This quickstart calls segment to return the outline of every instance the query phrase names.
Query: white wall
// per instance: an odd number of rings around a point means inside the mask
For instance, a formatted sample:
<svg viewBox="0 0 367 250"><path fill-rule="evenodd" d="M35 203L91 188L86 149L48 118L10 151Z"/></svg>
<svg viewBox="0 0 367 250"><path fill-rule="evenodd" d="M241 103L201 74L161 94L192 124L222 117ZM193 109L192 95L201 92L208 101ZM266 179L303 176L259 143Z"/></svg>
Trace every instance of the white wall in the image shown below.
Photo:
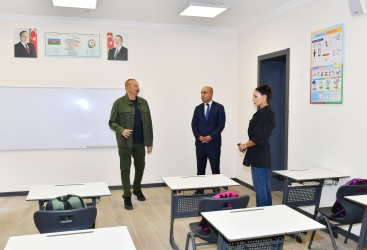
<svg viewBox="0 0 367 250"><path fill-rule="evenodd" d="M244 142L247 138L247 130L248 121L252 116L254 109L251 104L251 94L257 83L257 56L285 49L290 47L290 72L289 113L289 139L288 166L290 170L305 167L321 167L349 174L351 178L358 177L367 178L367 169L365 165L365 142L367 138L367 121L365 107L365 95L367 91L367 84L365 84L365 58L367 58L367 33L364 28L367 23L367 15L352 18L347 1L340 1L316 0L302 6L267 22L247 30L238 34L238 62L237 127L237 136ZM312 32L335 25L343 22L345 26L345 55L343 92L344 96L342 105L309 105L310 73L310 37ZM248 183L252 183L250 172L242 166L242 155L237 153L236 162L236 177ZM324 187L320 206L328 206L334 204L337 187ZM354 227L353 233L359 235L359 227ZM304 72L305 78L300 78L300 71ZM342 179L339 184L344 184L348 179Z"/></svg>
<svg viewBox="0 0 367 250"><path fill-rule="evenodd" d="M223 139L221 172L230 177L235 177L235 167L236 119L237 57L237 35L233 33L190 30L119 26L115 24L94 24L70 22L35 20L19 20L0 20L0 29L3 35L0 41L0 84L4 86L45 87L108 88L124 87L125 79L136 78L140 84L144 97L148 100L152 114L154 133L154 142L153 153L146 157L147 162L143 183L160 183L163 176L189 175L196 174L196 161L194 139L191 130L191 120L194 107L201 103L200 94L202 86L209 85L214 88L214 99L225 106L227 117L226 127L222 135ZM20 151L0 151L0 192L28 191L31 185L42 184L73 182L106 181L108 185L121 185L119 173L119 160L116 148L111 149L76 149ZM100 34L103 49L106 43L106 35L108 31L120 32L129 35L129 62L107 61L106 50L102 50L102 59L66 58L56 58L44 57L44 32ZM24 27L37 27L39 42L39 59L14 58L13 49L13 29ZM10 122L24 122L24 130L19 133L29 133L26 122L20 120L23 114L19 114L19 121ZM1 117L0 121L5 121L7 117ZM209 163L207 173L211 173Z"/></svg>

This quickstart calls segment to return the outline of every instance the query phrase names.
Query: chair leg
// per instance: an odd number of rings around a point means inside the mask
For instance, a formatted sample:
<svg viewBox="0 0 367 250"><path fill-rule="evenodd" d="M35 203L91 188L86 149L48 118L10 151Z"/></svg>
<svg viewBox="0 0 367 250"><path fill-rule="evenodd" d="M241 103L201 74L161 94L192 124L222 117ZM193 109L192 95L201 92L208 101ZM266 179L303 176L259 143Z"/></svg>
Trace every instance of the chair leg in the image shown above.
<svg viewBox="0 0 367 250"><path fill-rule="evenodd" d="M190 231L187 235L185 247L185 250L188 250L189 245L189 241L191 237L192 245L193 250L196 250L196 248L195 235L191 232Z"/></svg>
<svg viewBox="0 0 367 250"><path fill-rule="evenodd" d="M353 224L350 224L347 235L344 241L344 242L346 245L349 238L351 230Z"/></svg>
<svg viewBox="0 0 367 250"><path fill-rule="evenodd" d="M334 250L338 250L335 240L334 236L333 235L332 229L329 221L325 216L322 216L320 217L326 221L330 236L331 236L332 241L334 248Z"/></svg>

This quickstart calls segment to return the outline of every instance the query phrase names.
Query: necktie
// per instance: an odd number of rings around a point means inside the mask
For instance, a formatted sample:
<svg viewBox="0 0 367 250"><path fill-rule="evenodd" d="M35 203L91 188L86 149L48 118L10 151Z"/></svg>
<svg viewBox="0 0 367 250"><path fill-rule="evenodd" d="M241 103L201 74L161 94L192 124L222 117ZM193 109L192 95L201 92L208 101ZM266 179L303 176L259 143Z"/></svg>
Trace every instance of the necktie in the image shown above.
<svg viewBox="0 0 367 250"><path fill-rule="evenodd" d="M29 55L30 55L30 51L28 46L29 45L25 44L26 50Z"/></svg>
<svg viewBox="0 0 367 250"><path fill-rule="evenodd" d="M207 121L208 120L209 112L210 107L209 104L205 104L207 105L207 109L205 115L205 120Z"/></svg>
<svg viewBox="0 0 367 250"><path fill-rule="evenodd" d="M114 54L114 59L116 59L119 52L120 51L116 49L115 56Z"/></svg>

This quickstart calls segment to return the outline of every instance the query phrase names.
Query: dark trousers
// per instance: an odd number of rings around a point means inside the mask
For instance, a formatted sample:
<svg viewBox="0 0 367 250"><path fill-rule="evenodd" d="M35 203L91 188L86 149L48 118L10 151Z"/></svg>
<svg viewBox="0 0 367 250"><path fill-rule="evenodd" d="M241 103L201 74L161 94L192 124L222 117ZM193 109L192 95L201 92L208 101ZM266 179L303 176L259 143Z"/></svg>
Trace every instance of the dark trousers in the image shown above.
<svg viewBox="0 0 367 250"><path fill-rule="evenodd" d="M220 174L220 164L221 146L217 147L209 146L209 144L204 144L196 147L197 168L197 175L205 175L205 173L207 162L208 158L211 166L212 174Z"/></svg>
<svg viewBox="0 0 367 250"><path fill-rule="evenodd" d="M133 191L141 191L141 183L143 176L145 165L145 148L144 144L133 144L133 147L119 147L118 150L120 158L120 169L122 185L124 193L122 198L131 197L130 183L130 179L131 157L134 157L135 175L133 185Z"/></svg>

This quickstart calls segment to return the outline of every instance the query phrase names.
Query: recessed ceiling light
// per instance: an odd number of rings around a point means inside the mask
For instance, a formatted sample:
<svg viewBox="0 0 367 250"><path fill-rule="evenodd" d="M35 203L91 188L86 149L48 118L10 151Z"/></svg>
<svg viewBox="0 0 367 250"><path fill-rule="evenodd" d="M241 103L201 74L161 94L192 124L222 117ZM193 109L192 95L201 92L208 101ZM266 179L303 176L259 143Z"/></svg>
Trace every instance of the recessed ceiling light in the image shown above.
<svg viewBox="0 0 367 250"><path fill-rule="evenodd" d="M231 6L227 5L218 5L212 4L194 3L190 2L189 6L179 15L186 16L209 17L212 18L218 15L226 10Z"/></svg>
<svg viewBox="0 0 367 250"><path fill-rule="evenodd" d="M52 0L54 6L59 7L68 7L77 8L92 9L96 9L97 0Z"/></svg>

